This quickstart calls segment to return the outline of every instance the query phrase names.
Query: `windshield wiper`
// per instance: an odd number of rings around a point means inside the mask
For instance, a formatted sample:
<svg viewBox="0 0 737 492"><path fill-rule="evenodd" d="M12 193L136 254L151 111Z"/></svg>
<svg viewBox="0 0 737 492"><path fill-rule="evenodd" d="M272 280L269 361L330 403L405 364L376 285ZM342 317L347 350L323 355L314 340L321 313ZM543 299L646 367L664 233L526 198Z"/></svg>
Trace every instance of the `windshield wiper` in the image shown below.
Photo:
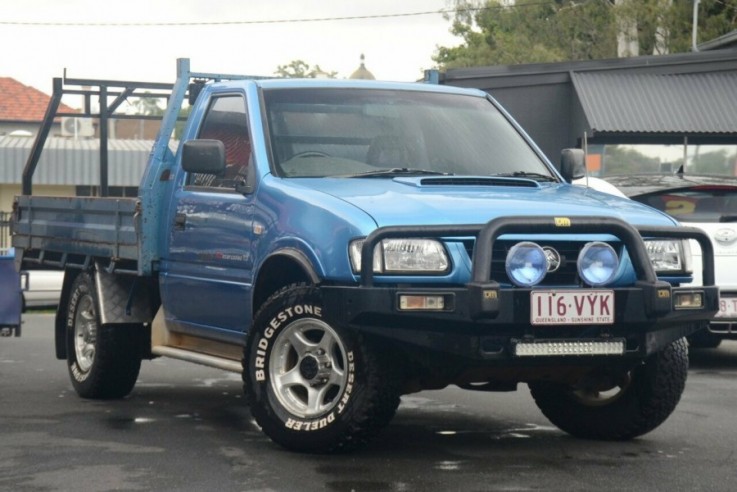
<svg viewBox="0 0 737 492"><path fill-rule="evenodd" d="M509 173L502 173L496 174L493 176L506 177L512 177L529 178L538 181L551 181L555 182L558 181L554 176L534 172L518 171Z"/></svg>
<svg viewBox="0 0 737 492"><path fill-rule="evenodd" d="M724 215L720 216L719 221L720 223L733 222L737 222L737 215Z"/></svg>
<svg viewBox="0 0 737 492"><path fill-rule="evenodd" d="M412 168L392 168L390 169L382 169L360 173L342 176L348 178L382 177L392 177L406 175L438 175L447 176L452 175L452 173Z"/></svg>

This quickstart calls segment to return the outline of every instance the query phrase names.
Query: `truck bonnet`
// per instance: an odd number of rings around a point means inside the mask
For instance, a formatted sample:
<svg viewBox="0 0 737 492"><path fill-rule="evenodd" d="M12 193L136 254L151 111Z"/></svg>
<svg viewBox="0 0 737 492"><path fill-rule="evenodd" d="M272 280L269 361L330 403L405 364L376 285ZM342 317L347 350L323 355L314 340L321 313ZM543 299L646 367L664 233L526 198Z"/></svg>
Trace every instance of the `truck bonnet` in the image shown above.
<svg viewBox="0 0 737 492"><path fill-rule="evenodd" d="M373 218L378 226L407 225L481 224L500 216L517 215L539 216L541 210L546 210L550 215L563 216L579 216L583 215L615 217L637 225L670 226L675 224L673 220L655 210L630 200L566 184L544 183L531 187L514 185L514 180L510 180L510 186L454 185L452 180L439 184L433 184L433 178L413 178L375 179L297 179L301 185L329 194L360 209Z"/></svg>

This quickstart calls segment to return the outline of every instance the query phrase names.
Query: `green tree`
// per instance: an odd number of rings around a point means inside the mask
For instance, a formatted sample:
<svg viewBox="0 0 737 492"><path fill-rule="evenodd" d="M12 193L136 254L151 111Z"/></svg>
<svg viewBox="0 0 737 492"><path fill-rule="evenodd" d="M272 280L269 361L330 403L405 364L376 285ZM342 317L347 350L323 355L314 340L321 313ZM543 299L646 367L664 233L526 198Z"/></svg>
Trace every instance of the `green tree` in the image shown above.
<svg viewBox="0 0 737 492"><path fill-rule="evenodd" d="M705 153L700 153L694 157L692 162L687 171L689 173L696 173L716 175L733 175L734 167L734 162L730 157L729 153L725 150L718 150Z"/></svg>
<svg viewBox="0 0 737 492"><path fill-rule="evenodd" d="M288 78L336 78L338 72L327 72L322 70L319 65L310 66L309 64L301 60L294 60L285 65L279 65L274 73L278 76Z"/></svg>
<svg viewBox="0 0 737 492"><path fill-rule="evenodd" d="M498 0L456 0L456 7L452 22L451 32L464 40L461 45L454 47L439 47L434 59L443 68L480 65L529 63L613 57L616 52L616 39L611 4L607 0L577 2L554 0L517 0L513 5L506 5Z"/></svg>
<svg viewBox="0 0 737 492"><path fill-rule="evenodd" d="M617 17L628 20L636 26L640 55L688 52L692 49L693 19L693 0L620 0L614 8ZM697 44L719 37L737 28L737 0L701 0L698 8Z"/></svg>
<svg viewBox="0 0 737 492"><path fill-rule="evenodd" d="M159 104L159 97L146 97L144 96L131 100L130 105L133 109L133 114L152 116L153 115L161 115L164 113L164 109ZM151 93L145 90L144 94L149 94Z"/></svg>
<svg viewBox="0 0 737 492"><path fill-rule="evenodd" d="M442 68L503 64L512 64L612 58L617 56L618 36L631 35L636 37L637 53L644 54L683 52L691 50L692 2L687 0L517 0L513 2L498 0L454 0L455 8L449 19L451 23L450 31L462 40L460 45L452 47L439 46L433 59ZM737 29L737 0L702 0L699 9L699 43Z"/></svg>

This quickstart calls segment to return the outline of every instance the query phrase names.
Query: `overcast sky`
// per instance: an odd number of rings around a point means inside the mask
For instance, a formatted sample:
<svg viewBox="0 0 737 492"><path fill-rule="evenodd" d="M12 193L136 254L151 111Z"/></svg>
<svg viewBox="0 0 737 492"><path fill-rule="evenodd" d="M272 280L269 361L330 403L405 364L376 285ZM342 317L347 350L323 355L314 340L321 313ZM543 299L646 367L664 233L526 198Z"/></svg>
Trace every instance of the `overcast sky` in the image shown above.
<svg viewBox="0 0 737 492"><path fill-rule="evenodd" d="M423 69L432 67L432 56L438 46L455 46L461 41L449 33L450 23L440 13L359 19L269 23L263 21L373 16L434 12L453 7L450 0L25 0L0 0L0 76L12 77L47 93L51 93L51 77L61 77L65 67L69 77L83 78L171 82L175 76L176 58L189 57L193 71L261 75L272 75L278 66L299 59L328 71L338 71L338 78L346 78L359 66L361 53L365 54L367 68L380 80L410 81L421 78ZM91 26L95 23L109 24L140 23L210 23L215 25L157 26L113 25ZM74 25L48 25L67 22Z"/></svg>

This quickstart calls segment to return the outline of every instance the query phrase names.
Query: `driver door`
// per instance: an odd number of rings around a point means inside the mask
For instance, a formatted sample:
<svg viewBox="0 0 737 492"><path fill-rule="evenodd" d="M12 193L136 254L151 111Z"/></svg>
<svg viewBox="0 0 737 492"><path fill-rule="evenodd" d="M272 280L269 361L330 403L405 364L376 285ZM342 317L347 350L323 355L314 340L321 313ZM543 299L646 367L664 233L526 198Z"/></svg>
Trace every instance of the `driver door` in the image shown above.
<svg viewBox="0 0 737 492"><path fill-rule="evenodd" d="M252 233L251 229L252 195L236 192L236 184L247 180L247 171L251 161L251 149L245 98L243 94L213 95L197 137L223 141L225 149L226 169L219 175L190 173L174 193L169 214L171 223L168 239L167 257L162 266L162 284L161 293L169 325L193 335L226 340L241 338L247 328L250 310L252 274Z"/></svg>

